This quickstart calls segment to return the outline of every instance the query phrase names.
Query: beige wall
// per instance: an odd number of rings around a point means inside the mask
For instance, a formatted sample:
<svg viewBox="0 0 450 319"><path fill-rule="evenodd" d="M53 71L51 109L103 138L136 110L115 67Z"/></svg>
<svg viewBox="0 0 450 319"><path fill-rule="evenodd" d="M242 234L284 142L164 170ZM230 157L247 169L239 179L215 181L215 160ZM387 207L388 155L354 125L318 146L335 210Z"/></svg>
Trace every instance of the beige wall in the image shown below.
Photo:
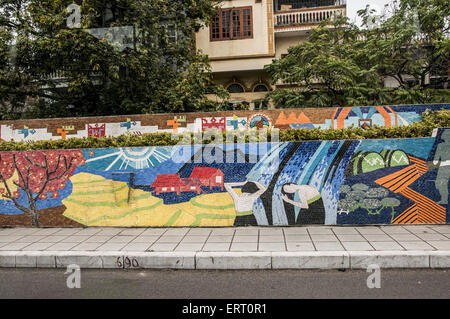
<svg viewBox="0 0 450 319"><path fill-rule="evenodd" d="M255 0L236 0L234 1L224 1L221 6L224 8L239 7L252 6L253 24L253 38L251 39L230 40L222 41L210 41L210 30L209 26L202 28L196 35L197 48L201 50L212 59L224 57L236 57L244 55L267 55L269 51L267 8L267 1L255 2Z"/></svg>
<svg viewBox="0 0 450 319"><path fill-rule="evenodd" d="M262 71L267 64L271 64L274 58L279 59L282 54L286 54L289 47L300 43L306 40L307 35L294 35L290 37L275 37L275 43L276 53L275 57L246 59L236 59L217 61L212 61L214 76L214 81L219 84L226 86L232 79L234 77L250 91L254 85L256 83L261 80L270 85L270 78Z"/></svg>
<svg viewBox="0 0 450 319"><path fill-rule="evenodd" d="M215 83L222 85L225 87L233 81L233 77L236 82L237 82L244 86L245 91L251 92L256 85L260 83L266 84L270 90L270 80L267 74L261 71L257 72L244 72L234 73L232 72L224 74L214 74L213 78Z"/></svg>
<svg viewBox="0 0 450 319"><path fill-rule="evenodd" d="M267 57L269 58L257 58L239 59L235 59L216 61L211 61L212 72L216 73L217 72L241 71L263 70L264 65L272 63L273 58Z"/></svg>
<svg viewBox="0 0 450 319"><path fill-rule="evenodd" d="M303 36L296 35L298 36L285 37L287 36L281 37L276 37L275 40L276 55L275 58L277 59L281 58L282 53L283 54L287 54L288 48L295 45L299 44L305 41L306 41L307 35L301 35Z"/></svg>
<svg viewBox="0 0 450 319"><path fill-rule="evenodd" d="M256 99L260 99L265 97L268 92L253 92L254 87L259 84L263 84L267 86L270 91L272 87L269 78L265 72L261 71L250 71L246 72L233 72L214 74L213 77L215 83L222 85L226 88L229 84L236 83L241 84L244 88L245 92L240 93L236 93L230 94L229 101L245 101L250 102ZM209 99L216 100L214 96L209 96ZM251 109L253 109L253 105L251 105Z"/></svg>

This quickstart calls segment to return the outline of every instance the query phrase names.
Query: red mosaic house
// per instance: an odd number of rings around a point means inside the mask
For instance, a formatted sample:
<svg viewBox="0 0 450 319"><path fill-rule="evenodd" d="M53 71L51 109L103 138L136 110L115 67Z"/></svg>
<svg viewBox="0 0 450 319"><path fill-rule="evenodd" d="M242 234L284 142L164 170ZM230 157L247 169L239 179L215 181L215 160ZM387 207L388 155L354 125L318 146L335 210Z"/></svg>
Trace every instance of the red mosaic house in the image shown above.
<svg viewBox="0 0 450 319"><path fill-rule="evenodd" d="M176 192L178 196L182 192L186 192L193 191L200 195L201 189L201 184L200 180L191 178L180 178L178 174L160 174L152 184L151 187L156 188L152 191L157 195L161 193Z"/></svg>
<svg viewBox="0 0 450 319"><path fill-rule="evenodd" d="M224 188L224 174L220 169L208 167L195 167L192 172L189 178L195 178L199 179L203 187L204 186L208 186L210 190L213 187L221 187L221 190L225 189Z"/></svg>
<svg viewBox="0 0 450 319"><path fill-rule="evenodd" d="M214 187L220 187L222 191L224 188L224 174L220 169L207 167L195 167L188 178L182 178L177 174L159 174L150 187L154 188L153 192L157 195L163 193L176 192L178 196L182 192L195 192L199 195L202 191L201 186L209 187L210 191Z"/></svg>

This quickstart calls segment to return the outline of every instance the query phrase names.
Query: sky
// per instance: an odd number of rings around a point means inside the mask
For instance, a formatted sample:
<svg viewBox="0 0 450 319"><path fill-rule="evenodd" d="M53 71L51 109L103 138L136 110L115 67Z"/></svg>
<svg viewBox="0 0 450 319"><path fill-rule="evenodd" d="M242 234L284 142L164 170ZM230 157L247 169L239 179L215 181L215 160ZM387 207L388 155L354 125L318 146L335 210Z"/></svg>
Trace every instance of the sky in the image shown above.
<svg viewBox="0 0 450 319"><path fill-rule="evenodd" d="M356 22L359 26L362 20L358 18L357 12L358 10L363 9L368 5L372 8L377 10L377 12L381 12L386 4L390 3L392 1L390 0L347 0L347 15L349 19L353 22Z"/></svg>

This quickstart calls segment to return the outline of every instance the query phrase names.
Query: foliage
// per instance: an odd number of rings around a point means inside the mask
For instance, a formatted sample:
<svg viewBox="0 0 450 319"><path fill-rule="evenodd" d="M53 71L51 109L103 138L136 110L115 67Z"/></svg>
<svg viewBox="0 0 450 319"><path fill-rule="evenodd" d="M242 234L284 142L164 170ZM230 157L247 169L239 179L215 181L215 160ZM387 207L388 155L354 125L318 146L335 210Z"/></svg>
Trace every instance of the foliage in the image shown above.
<svg viewBox="0 0 450 319"><path fill-rule="evenodd" d="M367 211L368 215L377 215L387 208L391 208L392 215L393 217L395 212L394 207L400 206L400 202L397 198L388 197L390 192L386 189L381 187L371 188L364 184L355 184L350 187L349 185L343 185L340 190L341 194L341 198L338 203L338 211L350 213L360 208Z"/></svg>
<svg viewBox="0 0 450 319"><path fill-rule="evenodd" d="M206 56L194 50L193 35L216 11L217 1L201 0L95 0L74 1L81 7L81 28L67 28L67 20L72 14L65 9L73 0L1 0L0 5L0 118L7 119L15 117L30 118L80 116L194 111L212 108L204 94L207 89L222 97L227 96L224 88L214 88ZM120 49L104 37L101 41L87 31L105 29L115 33L115 27L127 27L130 38L129 47ZM49 76L60 71L67 80L61 84Z"/></svg>
<svg viewBox="0 0 450 319"><path fill-rule="evenodd" d="M313 29L310 35L304 43L290 47L286 56L275 60L264 68L272 77L274 83L281 81L285 84L302 88L294 89L279 88L269 94L277 107L305 107L352 106L394 104L415 104L448 102L450 97L449 89L433 89L433 87L445 87L449 81L447 69L450 64L449 36L450 32L450 3L445 0L403 0L393 2L391 15L387 13L377 17L378 25L373 26L375 17L369 7L358 12L363 21L362 29L343 17L323 22L320 27ZM392 79L398 88L385 87L384 79ZM430 74L439 75L432 84L425 80Z"/></svg>
<svg viewBox="0 0 450 319"><path fill-rule="evenodd" d="M5 198L11 200L16 207L31 217L33 226L39 226L37 200L44 200L49 196L56 199L60 196L58 190L66 188L66 183L73 174L77 166L86 164L81 151L73 150L56 150L58 151L16 152L4 153L0 154L0 187L0 198ZM28 205L19 200L21 197L25 197ZM11 183L10 178L14 178Z"/></svg>
<svg viewBox="0 0 450 319"><path fill-rule="evenodd" d="M422 114L423 119L420 121L408 126L396 127L382 127L376 126L367 129L357 128L333 129L292 129L282 130L275 133L273 129L268 135L267 141L272 141L272 136L277 137L280 142L289 141L328 140L365 139L405 138L424 137L430 137L434 128L450 127L450 110L443 110L441 111L427 111ZM180 142L188 144L192 141L201 141L205 144L212 143L224 143L228 141L225 135L219 132L218 135L212 135L219 139L208 137L202 140L202 137L194 137L195 134L189 133L185 136L181 135L177 136L169 133L158 133L141 136L137 136L129 134L116 137L109 137L97 138L93 137L83 138L72 138L64 140L25 142L0 142L0 151L48 150L53 149L74 149L128 147L151 146L169 146L178 144ZM252 141L257 142L260 137L256 134L252 135L250 131L235 131L234 142L242 141L241 137L247 142Z"/></svg>

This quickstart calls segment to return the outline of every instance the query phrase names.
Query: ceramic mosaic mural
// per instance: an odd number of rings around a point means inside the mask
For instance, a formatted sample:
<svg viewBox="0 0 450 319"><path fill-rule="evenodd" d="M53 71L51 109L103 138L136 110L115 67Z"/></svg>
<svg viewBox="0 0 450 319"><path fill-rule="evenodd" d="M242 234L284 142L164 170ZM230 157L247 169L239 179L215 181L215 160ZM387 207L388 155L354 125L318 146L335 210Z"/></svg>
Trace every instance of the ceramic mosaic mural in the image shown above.
<svg viewBox="0 0 450 319"><path fill-rule="evenodd" d="M180 146L9 152L0 152L0 225L81 226L195 226L279 225L342 224L436 224L449 222L450 129L438 129L428 138L371 140L323 141L246 144ZM262 118L254 120L265 122Z"/></svg>
<svg viewBox="0 0 450 319"><path fill-rule="evenodd" d="M326 129L354 127L368 128L375 125L388 127L405 126L421 120L421 114L427 110L433 110L450 109L450 104L435 104L431 105L415 105L393 106L325 108L301 108L246 111L205 112L178 114L155 114L84 118L71 118L36 120L0 121L0 140L29 141L90 137L119 136L124 134L143 135L154 133L169 133L200 132L211 129L225 131L267 128L276 128L280 129L301 128L311 129L316 128Z"/></svg>

